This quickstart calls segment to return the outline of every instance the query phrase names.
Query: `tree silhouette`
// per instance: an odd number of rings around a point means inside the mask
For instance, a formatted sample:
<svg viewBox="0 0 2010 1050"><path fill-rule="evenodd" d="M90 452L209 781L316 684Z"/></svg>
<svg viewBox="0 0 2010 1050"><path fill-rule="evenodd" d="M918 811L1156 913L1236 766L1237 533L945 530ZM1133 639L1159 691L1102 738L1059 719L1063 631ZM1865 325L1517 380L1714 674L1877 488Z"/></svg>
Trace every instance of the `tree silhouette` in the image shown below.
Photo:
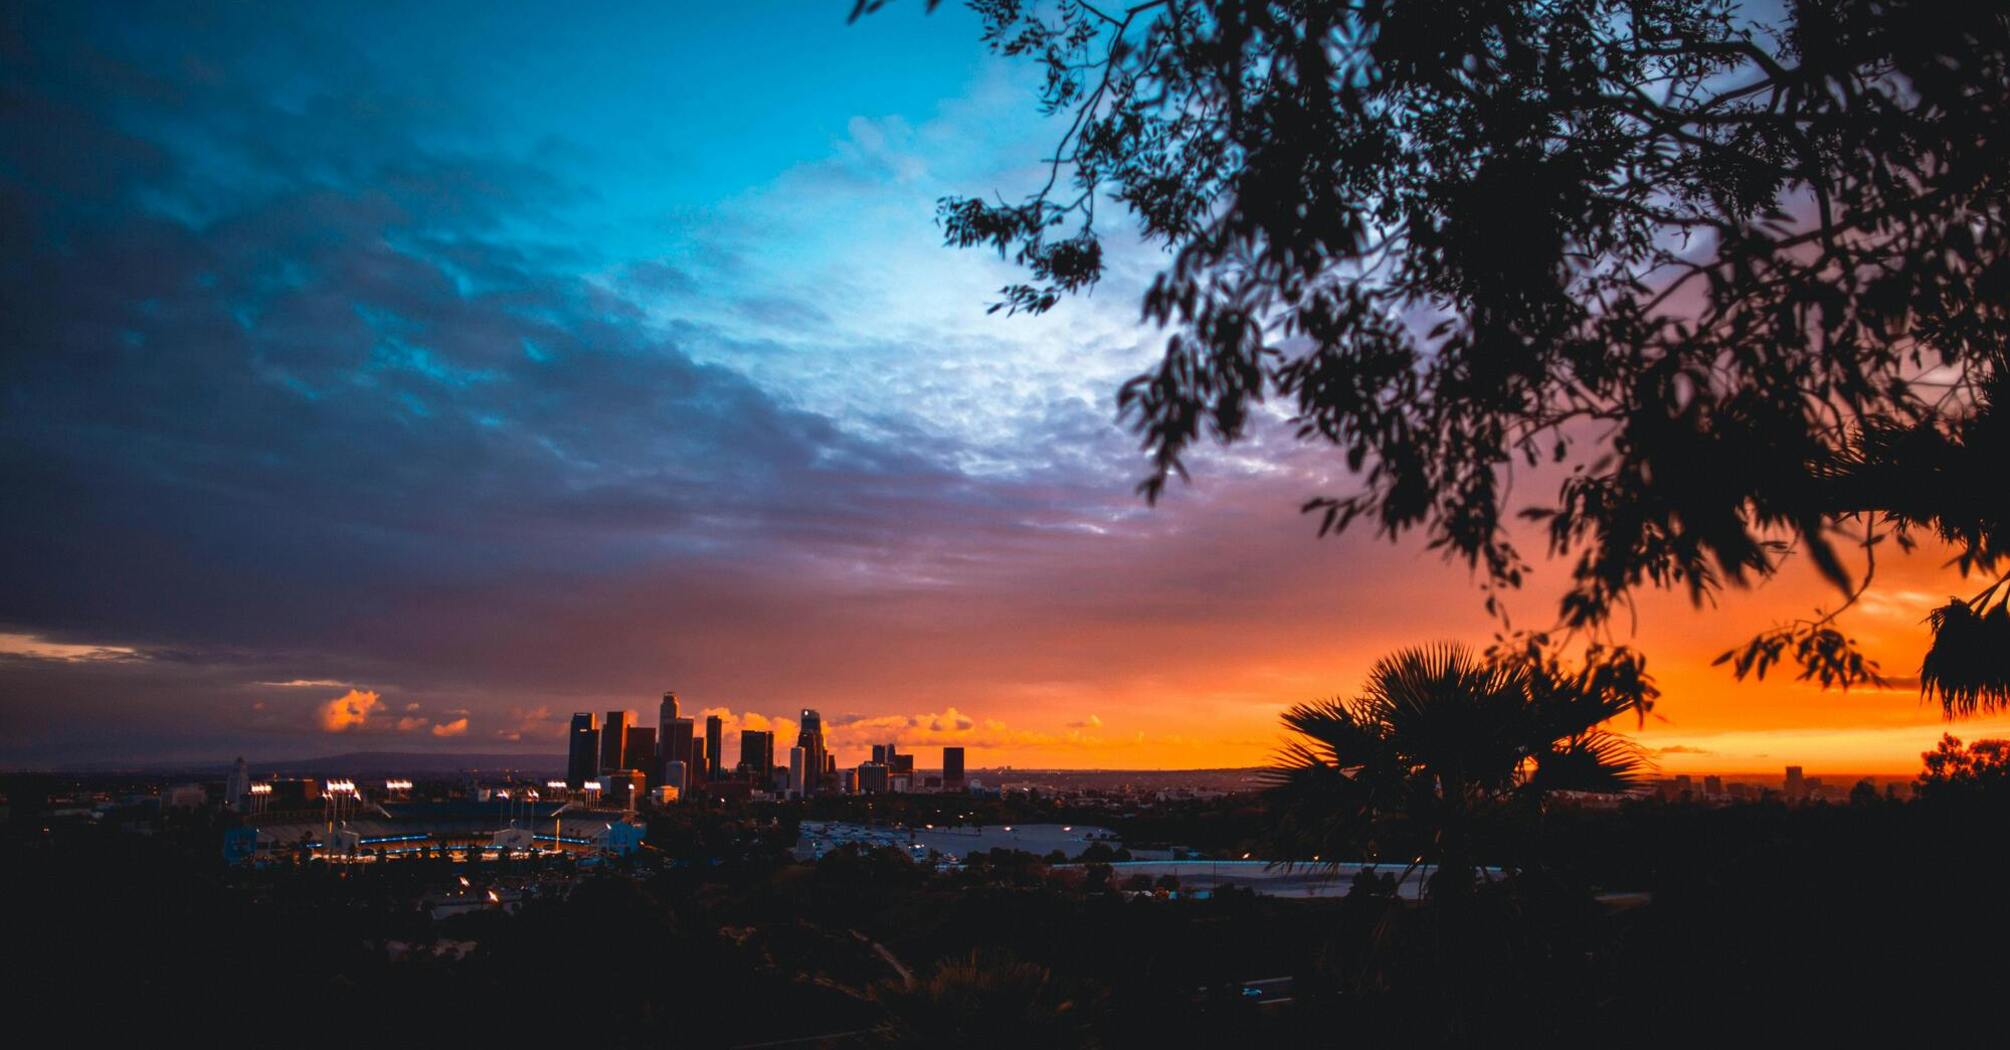
<svg viewBox="0 0 2010 1050"><path fill-rule="evenodd" d="M1061 1047L1090 1045L1088 1008L1065 990L1046 967L1008 957L987 958L973 952L967 959L945 961L928 978L910 985L890 981L874 988L873 997L887 1009L893 1020L884 1041L903 1046L1031 1047Z"/></svg>
<svg viewBox="0 0 2010 1050"><path fill-rule="evenodd" d="M1585 688L1585 679L1554 677L1544 665L1486 659L1459 645L1442 644L1401 650L1375 663L1359 697L1295 705L1282 716L1286 726L1303 738L1287 745L1273 774L1272 802L1279 817L1274 848L1284 858L1318 857L1329 863L1379 853L1438 866L1430 884L1433 895L1465 895L1475 883L1481 845L1556 790L1621 791L1631 786L1643 763L1636 744L1602 727L1631 707L1623 696Z"/></svg>
<svg viewBox="0 0 2010 1050"><path fill-rule="evenodd" d="M1171 258L1143 298L1144 319L1170 328L1161 362L1123 387L1119 408L1154 461L1140 489L1155 499L1197 444L1243 439L1261 402L1280 400L1299 439L1333 445L1360 486L1306 502L1326 534L1363 521L1390 538L1422 529L1432 546L1480 571L1490 611L1529 568L1509 529L1513 472L1534 472L1554 497L1521 510L1573 572L1554 625L1533 641L1609 638L1609 618L1639 586L1682 588L1696 601L1773 574L1791 551L1804 553L1844 598L1724 656L1742 676L1790 659L1826 686L1877 678L1835 619L1868 586L1880 544L1925 527L2000 586L1943 609L1924 687L1955 715L2005 702L2004 650L1949 631L2003 606L2005 493L1986 407L2004 382L2010 267L2003 248L2010 98L2010 15L2002 5L1921 0L1790 0L1771 22L1734 0L1379 0L1340 4L1260 0L1153 0L1127 5L972 0L991 48L1044 69L1038 105L1065 125L1040 186L1022 199L945 198L939 214L950 244L996 248L1029 271L993 309L1040 312L1101 278L1107 205L1124 209Z"/></svg>

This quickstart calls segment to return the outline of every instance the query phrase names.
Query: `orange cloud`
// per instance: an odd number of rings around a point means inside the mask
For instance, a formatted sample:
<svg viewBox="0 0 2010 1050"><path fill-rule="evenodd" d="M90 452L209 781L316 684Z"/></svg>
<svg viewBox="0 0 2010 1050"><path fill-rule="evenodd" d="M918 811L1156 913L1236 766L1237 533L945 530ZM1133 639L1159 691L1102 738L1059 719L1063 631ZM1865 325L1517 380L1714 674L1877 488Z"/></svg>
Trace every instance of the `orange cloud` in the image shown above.
<svg viewBox="0 0 2010 1050"><path fill-rule="evenodd" d="M431 734L436 737L444 738L461 736L465 734L469 726L469 719L464 716L452 721L435 725L431 729Z"/></svg>
<svg viewBox="0 0 2010 1050"><path fill-rule="evenodd" d="M382 707L380 696L374 691L350 689L346 694L328 701L318 709L319 724L324 732L337 733L360 731L368 726L370 717Z"/></svg>

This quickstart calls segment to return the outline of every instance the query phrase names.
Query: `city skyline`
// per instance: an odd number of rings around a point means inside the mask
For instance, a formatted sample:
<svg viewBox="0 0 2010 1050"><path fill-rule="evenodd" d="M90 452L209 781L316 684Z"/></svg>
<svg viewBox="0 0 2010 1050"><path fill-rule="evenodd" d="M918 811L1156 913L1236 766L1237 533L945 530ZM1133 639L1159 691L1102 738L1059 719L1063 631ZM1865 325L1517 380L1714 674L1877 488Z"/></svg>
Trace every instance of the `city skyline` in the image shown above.
<svg viewBox="0 0 2010 1050"><path fill-rule="evenodd" d="M852 752L903 728L927 746L966 746L974 765L1122 769L1260 766L1283 740L1276 716L1292 703L1354 692L1383 651L1421 639L1484 640L1494 628L1465 572L1412 542L1317 538L1300 502L1344 483L1328 453L1291 444L1270 419L1249 444L1193 457L1193 480L1150 509L1132 491L1147 465L1113 418L1116 385L1155 355L1161 334L1137 324L1136 301L1159 256L1128 244L1099 291L1034 320L984 312L1014 269L989 255L942 249L934 201L971 188L1024 189L1053 130L1021 104L1037 74L986 55L967 11L894 10L847 28L842 5L800 4L774 14L369 7L273 14L223 5L191 19L152 9L43 11L8 53L6 84L40 116L6 136L7 240L7 311L22 338L5 371L4 476L17 501L0 534L0 767L176 761L382 748L543 753L562 747L571 712L636 708L668 676L734 741L753 713L821 707L832 744ZM1933 546L1886 557L1846 625L1892 676L1893 688L1827 692L1784 676L1739 683L1711 661L1750 634L1836 597L1808 564L1699 612L1680 595L1642 595L1637 635L1664 694L1646 723L1625 725L1670 773L1806 767L1902 774L1940 737L2010 736L2003 716L1946 725L1915 691L1928 609L1969 590ZM1549 614L1566 568L1544 562L1511 605L1524 622Z"/></svg>

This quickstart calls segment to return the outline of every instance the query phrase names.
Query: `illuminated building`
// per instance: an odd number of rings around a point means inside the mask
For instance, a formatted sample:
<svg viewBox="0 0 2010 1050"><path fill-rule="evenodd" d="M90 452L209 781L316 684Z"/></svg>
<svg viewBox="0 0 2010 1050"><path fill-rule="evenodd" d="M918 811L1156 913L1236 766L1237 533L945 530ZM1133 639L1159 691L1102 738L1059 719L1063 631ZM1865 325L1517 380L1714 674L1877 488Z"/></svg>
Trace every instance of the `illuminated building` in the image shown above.
<svg viewBox="0 0 2010 1050"><path fill-rule="evenodd" d="M716 780L721 778L723 763L723 722L720 716L710 715L706 717L705 729L706 761L707 779Z"/></svg>
<svg viewBox="0 0 2010 1050"><path fill-rule="evenodd" d="M599 733L592 712L579 712L572 716L569 738L566 782L574 790L582 789L587 782L594 779L599 774Z"/></svg>

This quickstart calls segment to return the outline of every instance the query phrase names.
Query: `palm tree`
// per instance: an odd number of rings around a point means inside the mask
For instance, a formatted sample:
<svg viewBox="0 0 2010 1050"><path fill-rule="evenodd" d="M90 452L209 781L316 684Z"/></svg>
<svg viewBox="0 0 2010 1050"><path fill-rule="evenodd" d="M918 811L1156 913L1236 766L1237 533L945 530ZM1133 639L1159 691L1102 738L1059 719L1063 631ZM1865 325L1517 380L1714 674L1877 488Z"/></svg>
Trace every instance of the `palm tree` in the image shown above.
<svg viewBox="0 0 2010 1050"><path fill-rule="evenodd" d="M1475 885L1480 845L1509 818L1540 809L1541 800L1555 790L1621 791L1631 786L1645 762L1636 744L1603 728L1612 718L1638 708L1639 682L1620 688L1593 673L1568 674L1552 661L1484 658L1455 643L1402 649L1376 663L1360 696L1295 705L1283 715L1284 724L1303 738L1287 744L1273 773L1272 800L1279 814L1274 846L1283 857L1316 857L1328 865L1353 852L1399 848L1404 859L1438 866L1429 886L1433 896L1464 895Z"/></svg>

